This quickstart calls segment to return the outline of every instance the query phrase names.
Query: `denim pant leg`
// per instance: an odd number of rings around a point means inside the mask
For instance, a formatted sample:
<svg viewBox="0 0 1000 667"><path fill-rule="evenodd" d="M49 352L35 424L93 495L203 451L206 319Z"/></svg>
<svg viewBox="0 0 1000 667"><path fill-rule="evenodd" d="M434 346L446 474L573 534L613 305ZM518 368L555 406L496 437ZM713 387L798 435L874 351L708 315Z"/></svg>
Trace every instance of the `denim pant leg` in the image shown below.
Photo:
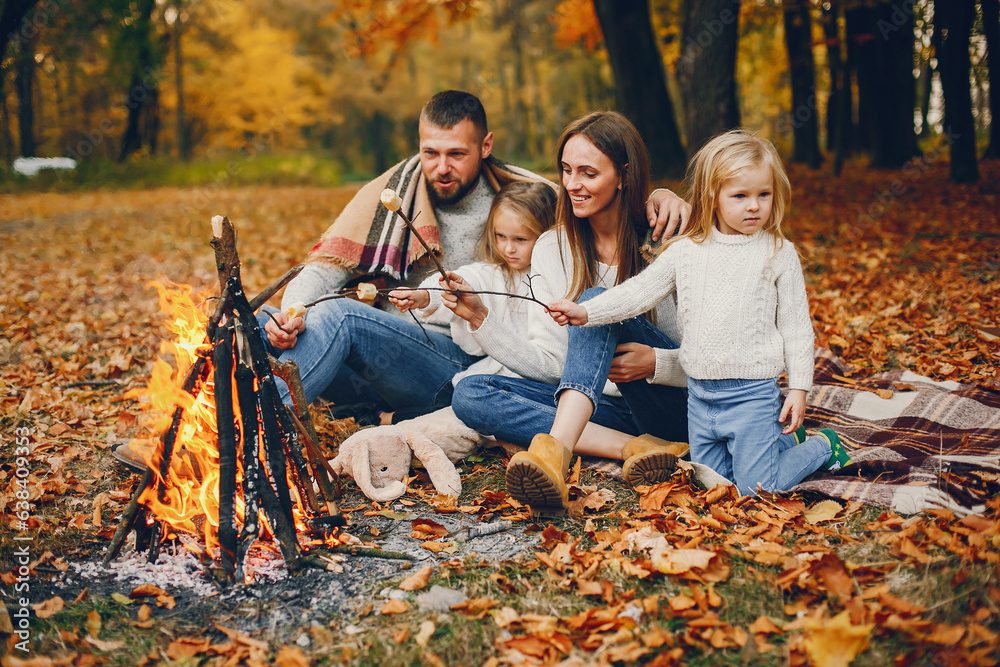
<svg viewBox="0 0 1000 667"><path fill-rule="evenodd" d="M677 344L645 318L637 317L625 321L597 327L569 327L567 360L558 390L574 389L587 395L595 405L599 402L618 344L634 342L662 349L677 349ZM617 384L618 388L631 411L637 428L642 433L647 433L669 440L684 441L688 438L687 417L687 392L686 388L652 384L643 379ZM605 288L590 288L583 293L579 302L583 302L605 291Z"/></svg>
<svg viewBox="0 0 1000 667"><path fill-rule="evenodd" d="M326 388L319 393L321 397L338 405L362 403L372 403L382 410L391 411L392 407L362 378L349 367L344 365ZM281 358L284 351L272 346L266 335L264 329L269 319L267 312L278 312L274 307L265 306L256 316L264 341L267 352L277 358Z"/></svg>
<svg viewBox="0 0 1000 667"><path fill-rule="evenodd" d="M734 480L732 456L730 452L731 434L725 431L725 421L720 419L721 411L714 399L714 393L701 381L689 377L688 384L688 433L691 462L708 466L730 481Z"/></svg>
<svg viewBox="0 0 1000 667"><path fill-rule="evenodd" d="M776 379L762 380L693 380L699 387L701 395L710 394L714 410L715 432L727 441L732 464L733 479L741 493L750 494L757 492L758 485L766 491L785 491L819 468L830 456L829 446L823 438L814 437L799 445L794 445L794 435L782 433L782 426L778 420L782 398Z"/></svg>
<svg viewBox="0 0 1000 667"><path fill-rule="evenodd" d="M295 361L299 368L307 401L312 402L340 373L346 365L366 381L394 408L450 402L452 387L450 378L479 359L466 353L448 337L436 332L422 330L418 325L362 303L347 298L321 302L311 308L306 329L299 337L295 347L282 353L282 360ZM283 402L289 402L287 387L279 379L278 383Z"/></svg>
<svg viewBox="0 0 1000 667"><path fill-rule="evenodd" d="M471 428L479 432L526 448L537 433L549 433L556 413L555 386L531 380L493 375L473 375L462 379L455 388L451 403L456 415ZM601 396L591 420L603 426L634 435L639 435L627 405L622 398Z"/></svg>

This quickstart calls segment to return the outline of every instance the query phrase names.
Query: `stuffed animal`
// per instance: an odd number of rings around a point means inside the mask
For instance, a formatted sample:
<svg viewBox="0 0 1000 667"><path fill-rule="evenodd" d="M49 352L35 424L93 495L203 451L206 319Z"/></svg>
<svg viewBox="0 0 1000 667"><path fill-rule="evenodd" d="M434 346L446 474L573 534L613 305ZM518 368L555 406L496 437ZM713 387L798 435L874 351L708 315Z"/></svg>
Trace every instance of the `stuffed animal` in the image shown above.
<svg viewBox="0 0 1000 667"><path fill-rule="evenodd" d="M406 489L403 479L409 470L412 455L422 462L436 490L441 494L459 495L461 491L461 479L453 463L470 454L489 439L468 428L449 407L429 414L395 424L364 429L355 433L342 444L337 455L330 463L338 474L352 476L358 486L368 498L382 502L389 501L402 496Z"/></svg>

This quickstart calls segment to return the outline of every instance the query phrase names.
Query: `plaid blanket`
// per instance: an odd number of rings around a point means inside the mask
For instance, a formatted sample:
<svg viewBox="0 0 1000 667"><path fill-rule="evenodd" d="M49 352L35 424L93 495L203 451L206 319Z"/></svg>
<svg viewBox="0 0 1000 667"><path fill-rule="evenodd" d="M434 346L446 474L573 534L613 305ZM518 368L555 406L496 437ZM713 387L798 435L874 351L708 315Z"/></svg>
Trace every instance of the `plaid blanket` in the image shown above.
<svg viewBox="0 0 1000 667"><path fill-rule="evenodd" d="M982 511L983 500L1000 491L1000 392L950 381L937 382L907 371L894 371L859 380L849 379L850 368L830 351L817 347L814 385L807 398L806 429L833 428L848 448L854 464L834 473L817 474L795 487L795 491L815 491L831 497L862 502L908 514L935 508L948 508L960 514Z"/></svg>
<svg viewBox="0 0 1000 667"><path fill-rule="evenodd" d="M307 262L325 262L347 270L387 274L398 280L404 278L415 263L427 253L417 240L411 242L409 230L398 215L381 205L380 196L384 189L391 188L401 197L403 207L417 231L433 252L441 254L441 235L418 155L404 160L363 186L324 233L307 258ZM484 161L482 172L495 191L511 181L548 181L529 171L490 156Z"/></svg>
<svg viewBox="0 0 1000 667"><path fill-rule="evenodd" d="M818 471L791 490L816 492L834 498L865 503L906 514L947 507L960 516L983 511L983 500L1000 492L1000 392L950 381L939 382L905 371L894 371L863 379L850 379L850 367L826 348L816 348L814 385L807 397L806 429L834 428L849 451L854 464L835 472ZM621 479L621 462L583 456L583 466ZM727 481L706 466L695 466L695 476L707 486ZM508 456L521 448L503 442L503 448Z"/></svg>

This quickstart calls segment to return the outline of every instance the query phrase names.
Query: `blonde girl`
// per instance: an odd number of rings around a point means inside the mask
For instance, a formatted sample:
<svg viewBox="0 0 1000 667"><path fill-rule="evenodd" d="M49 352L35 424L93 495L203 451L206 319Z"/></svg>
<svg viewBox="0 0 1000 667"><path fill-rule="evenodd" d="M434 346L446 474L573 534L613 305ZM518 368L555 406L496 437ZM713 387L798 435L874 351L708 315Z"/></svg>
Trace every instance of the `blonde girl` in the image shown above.
<svg viewBox="0 0 1000 667"><path fill-rule="evenodd" d="M401 311L412 310L428 323L450 324L452 338L466 353L478 356L486 354L473 334L488 317L495 318L511 330L523 332L527 326L528 308L541 308L522 299L508 297L501 294L473 294L468 292L498 292L530 296L530 272L533 247L539 236L552 226L556 201L555 189L544 183L515 182L502 187L494 198L477 252L480 261L450 272L448 284L436 274L425 280L417 290L394 290L388 297ZM485 357L454 377L453 384L470 374L491 374L514 375L499 362L490 357ZM441 289L467 291L461 296Z"/></svg>
<svg viewBox="0 0 1000 667"><path fill-rule="evenodd" d="M705 464L736 483L742 493L787 490L821 467L834 470L850 462L837 435L827 428L806 439L803 424L806 394L812 384L814 336L801 266L794 245L785 239L780 227L791 195L788 177L772 144L744 130L733 130L711 140L694 156L689 172L692 202L691 224L683 235L669 244L648 268L632 279L581 305L565 299L549 304L550 315L560 324L597 326L633 318L668 297L676 295L678 322L683 340L678 361L688 376L688 427L692 461ZM777 380L781 372L787 372L789 391L783 402Z"/></svg>

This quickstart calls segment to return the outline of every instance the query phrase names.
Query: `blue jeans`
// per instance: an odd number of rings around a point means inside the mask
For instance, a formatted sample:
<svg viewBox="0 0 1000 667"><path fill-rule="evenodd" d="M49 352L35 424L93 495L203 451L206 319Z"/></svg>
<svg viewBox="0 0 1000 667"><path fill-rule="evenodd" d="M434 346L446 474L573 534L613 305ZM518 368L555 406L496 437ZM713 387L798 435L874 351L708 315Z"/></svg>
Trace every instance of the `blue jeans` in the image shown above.
<svg viewBox="0 0 1000 667"><path fill-rule="evenodd" d="M684 388L650 384L644 379L617 384L622 398L602 395L617 345L628 342L641 343L656 348L675 349L678 345L644 318L634 318L627 321L598 327L569 327L567 357L560 384L556 386L532 380L494 376L469 376L458 383L452 402L456 414L474 430L526 447L537 433L549 433L555 416L557 395L564 389L574 389L587 395L594 405L593 422L632 435L647 433L669 440L684 441L687 436L687 392ZM581 302L603 292L603 287L584 291Z"/></svg>
<svg viewBox="0 0 1000 667"><path fill-rule="evenodd" d="M338 387L338 395L368 397L361 381L369 385L391 409L450 403L453 376L481 358L467 354L449 337L434 331L422 331L420 326L373 307L351 299L333 299L310 307L306 330L300 335L294 348L282 352L281 359L295 361L299 368L307 401L311 402L336 380L359 384L349 387ZM276 378L283 402L290 403L287 386ZM268 317L263 312L258 317L264 336L263 327Z"/></svg>
<svg viewBox="0 0 1000 667"><path fill-rule="evenodd" d="M824 438L815 436L796 446L793 434L783 434L779 420L782 397L776 379L754 380L733 379L721 380L698 380L690 377L688 383L689 437L691 460L708 466L735 483L742 494L754 494L759 486L767 491L785 491L821 467L831 456L830 446Z"/></svg>

